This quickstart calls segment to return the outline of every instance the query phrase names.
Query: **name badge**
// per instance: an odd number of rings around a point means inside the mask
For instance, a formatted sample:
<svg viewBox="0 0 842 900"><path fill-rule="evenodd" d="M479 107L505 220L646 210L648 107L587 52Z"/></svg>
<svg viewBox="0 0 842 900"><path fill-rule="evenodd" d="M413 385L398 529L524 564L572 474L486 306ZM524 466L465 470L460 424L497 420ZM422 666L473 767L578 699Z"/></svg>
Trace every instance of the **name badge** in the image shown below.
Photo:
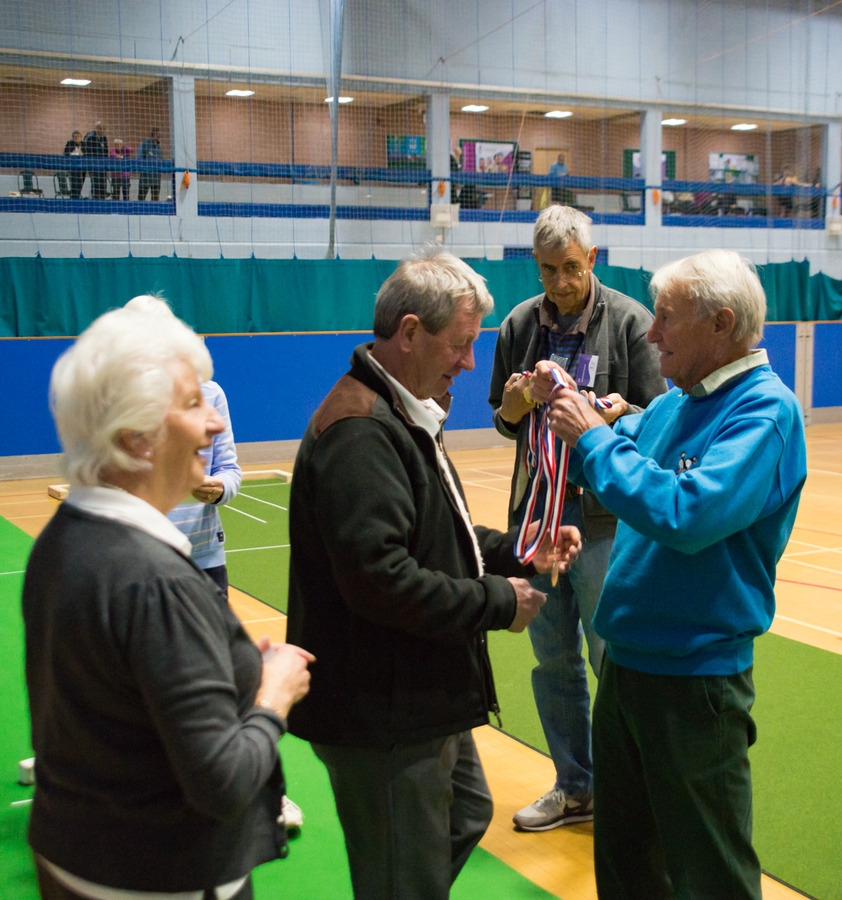
<svg viewBox="0 0 842 900"><path fill-rule="evenodd" d="M582 387L593 387L595 383L595 379L599 356L581 353L578 359L575 375L575 380L578 385Z"/></svg>

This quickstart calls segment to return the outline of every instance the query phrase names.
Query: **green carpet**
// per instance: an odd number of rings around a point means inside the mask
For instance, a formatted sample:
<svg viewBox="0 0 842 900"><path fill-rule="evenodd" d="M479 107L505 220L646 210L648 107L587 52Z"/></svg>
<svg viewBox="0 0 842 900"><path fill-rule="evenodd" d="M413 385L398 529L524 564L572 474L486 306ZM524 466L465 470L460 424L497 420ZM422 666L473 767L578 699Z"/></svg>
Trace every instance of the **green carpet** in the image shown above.
<svg viewBox="0 0 842 900"><path fill-rule="evenodd" d="M244 481L240 492L231 505L220 509L223 527L226 534L227 564L231 584L282 612L286 612L286 604L289 558L288 506L290 485L281 481L268 480L264 481Z"/></svg>
<svg viewBox="0 0 842 900"><path fill-rule="evenodd" d="M23 630L20 609L20 599L25 565L32 542L32 538L0 517L0 657L3 661L0 671L0 750L2 754L2 766L0 770L0 896L24 900L37 897L33 868L26 841L29 809L28 802L34 789L17 784L18 761L32 756L29 734L29 723L24 682Z"/></svg>

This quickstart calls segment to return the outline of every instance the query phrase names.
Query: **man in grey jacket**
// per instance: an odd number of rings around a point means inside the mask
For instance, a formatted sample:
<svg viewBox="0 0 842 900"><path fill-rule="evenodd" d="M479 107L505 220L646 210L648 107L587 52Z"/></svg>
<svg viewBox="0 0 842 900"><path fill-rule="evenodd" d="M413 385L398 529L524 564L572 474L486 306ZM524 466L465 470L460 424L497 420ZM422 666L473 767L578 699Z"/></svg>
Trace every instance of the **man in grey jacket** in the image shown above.
<svg viewBox="0 0 842 900"><path fill-rule="evenodd" d="M546 400L546 379L533 379L529 374L541 360L552 360L571 374L580 388L592 391L599 397L614 395L615 407L607 412L609 422L623 412L638 412L667 387L659 372L658 352L646 337L653 315L634 299L603 286L592 273L597 251L591 240L590 219L576 209L554 204L540 213L533 234L533 251L545 292L517 305L502 323L497 343L489 396L497 431L518 443L509 509L510 525L520 522L531 482L525 463L531 410ZM533 690L542 726L556 770L556 782L546 794L516 813L513 820L518 830L541 831L593 818L589 696L582 644L584 631L592 670L598 675L604 646L590 624L606 572L617 520L590 494L570 485L566 492L562 522L580 527L584 546L578 562L554 586L548 574L532 579L532 585L548 595L548 601L528 628L537 662L532 674Z"/></svg>

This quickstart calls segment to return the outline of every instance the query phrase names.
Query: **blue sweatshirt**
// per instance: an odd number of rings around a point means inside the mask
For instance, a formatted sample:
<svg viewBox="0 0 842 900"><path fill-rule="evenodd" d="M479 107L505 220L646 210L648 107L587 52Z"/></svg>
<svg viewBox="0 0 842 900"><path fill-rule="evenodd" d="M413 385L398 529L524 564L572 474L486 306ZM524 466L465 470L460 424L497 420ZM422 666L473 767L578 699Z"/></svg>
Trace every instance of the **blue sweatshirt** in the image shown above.
<svg viewBox="0 0 842 900"><path fill-rule="evenodd" d="M753 662L753 638L768 630L775 612L774 586L776 566L790 536L807 470L803 415L795 397L765 363L765 352L758 353L726 368L737 372L706 394L695 387L690 396L675 388L655 399L642 414L624 416L611 428L602 425L585 432L570 455L569 476L594 492L603 504L620 519L603 591L594 618L594 628L604 639L613 662L643 672L674 675L733 674L748 668Z"/></svg>

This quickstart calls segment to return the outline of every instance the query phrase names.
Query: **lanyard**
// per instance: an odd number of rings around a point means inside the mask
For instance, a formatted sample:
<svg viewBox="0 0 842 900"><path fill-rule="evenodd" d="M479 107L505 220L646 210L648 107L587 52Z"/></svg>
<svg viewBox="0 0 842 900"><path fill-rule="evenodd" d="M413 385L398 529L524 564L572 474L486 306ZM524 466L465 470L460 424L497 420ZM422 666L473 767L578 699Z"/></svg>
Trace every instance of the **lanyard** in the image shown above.
<svg viewBox="0 0 842 900"><path fill-rule="evenodd" d="M529 411L526 466L531 479L531 485L514 549L516 557L524 565L532 561L545 535L549 533L552 543L556 545L561 524L569 451L567 444L555 436L549 428L548 410L545 404L539 422L535 408ZM526 535L536 510L542 481L545 486L544 505L538 530L532 541L528 543ZM557 565L553 566L553 575L557 580ZM557 442L560 450L556 455Z"/></svg>
<svg viewBox="0 0 842 900"><path fill-rule="evenodd" d="M514 549L517 559L524 565L532 561L545 534L549 533L554 547L557 543L561 523L568 467L569 447L549 429L548 405L544 404L539 423L535 407L529 411L526 465L531 481L530 489ZM545 486L544 506L538 530L532 542L527 542L527 531L535 513L542 481ZM558 386L568 387L557 369L552 369L552 375ZM559 562L555 561L552 570L552 585L557 584ZM598 398L595 403L601 408L610 408L612 404L605 398ZM557 442L560 452L555 453Z"/></svg>

